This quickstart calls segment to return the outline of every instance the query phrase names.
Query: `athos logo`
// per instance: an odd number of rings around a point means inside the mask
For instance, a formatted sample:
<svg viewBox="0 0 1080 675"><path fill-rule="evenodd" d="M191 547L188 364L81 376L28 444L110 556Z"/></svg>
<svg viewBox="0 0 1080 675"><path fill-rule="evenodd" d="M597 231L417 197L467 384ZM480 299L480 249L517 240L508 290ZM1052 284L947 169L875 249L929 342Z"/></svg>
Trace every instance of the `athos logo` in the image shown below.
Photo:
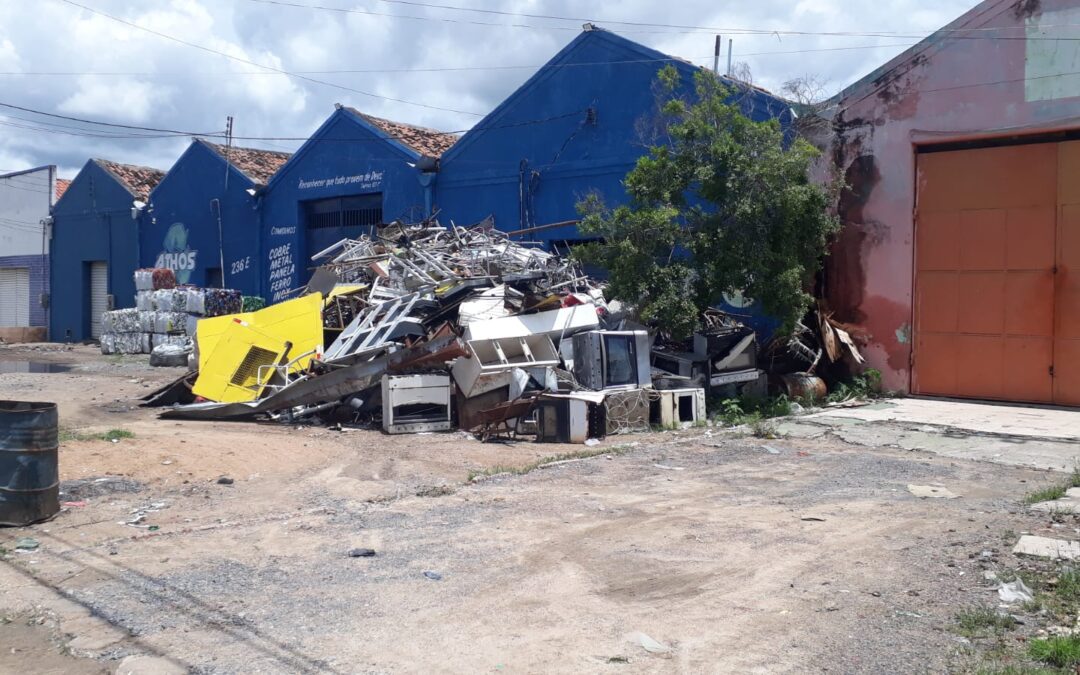
<svg viewBox="0 0 1080 675"><path fill-rule="evenodd" d="M175 223L168 229L163 242L163 250L157 258L156 267L173 269L177 280L181 284L189 283L192 271L196 268L197 251L190 249L188 242L188 229L181 223Z"/></svg>

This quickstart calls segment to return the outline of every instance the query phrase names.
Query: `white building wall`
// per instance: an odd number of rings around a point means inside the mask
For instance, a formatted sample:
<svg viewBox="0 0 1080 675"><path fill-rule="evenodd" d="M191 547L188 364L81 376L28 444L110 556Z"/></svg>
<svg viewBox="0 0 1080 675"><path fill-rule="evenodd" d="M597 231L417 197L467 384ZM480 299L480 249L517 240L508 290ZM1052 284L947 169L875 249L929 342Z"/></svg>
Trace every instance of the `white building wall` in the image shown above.
<svg viewBox="0 0 1080 675"><path fill-rule="evenodd" d="M55 176L55 166L46 166L22 172L0 175L0 257L36 255L48 255L48 243L43 236L42 220L49 216L51 207L54 202Z"/></svg>

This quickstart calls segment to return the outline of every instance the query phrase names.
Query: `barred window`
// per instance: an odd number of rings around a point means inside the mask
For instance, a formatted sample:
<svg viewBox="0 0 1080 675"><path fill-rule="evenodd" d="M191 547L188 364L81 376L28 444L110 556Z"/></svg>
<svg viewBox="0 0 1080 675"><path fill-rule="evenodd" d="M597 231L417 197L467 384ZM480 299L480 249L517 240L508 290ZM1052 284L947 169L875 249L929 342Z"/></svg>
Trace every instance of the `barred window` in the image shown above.
<svg viewBox="0 0 1080 675"><path fill-rule="evenodd" d="M307 229L346 228L354 228L376 226L383 224L382 193L368 194L319 200L304 203Z"/></svg>

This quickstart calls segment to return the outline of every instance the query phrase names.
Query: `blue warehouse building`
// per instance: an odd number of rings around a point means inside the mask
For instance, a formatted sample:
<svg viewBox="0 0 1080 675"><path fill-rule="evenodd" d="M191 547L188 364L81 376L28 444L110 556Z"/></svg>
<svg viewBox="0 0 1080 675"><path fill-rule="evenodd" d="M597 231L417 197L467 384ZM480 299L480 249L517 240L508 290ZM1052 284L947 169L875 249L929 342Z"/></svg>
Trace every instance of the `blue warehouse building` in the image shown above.
<svg viewBox="0 0 1080 675"><path fill-rule="evenodd" d="M595 192L611 207L625 202L624 176L658 139L661 104L654 85L659 69L671 64L679 71L684 95L691 96L696 66L590 25L463 137L379 118L340 104L295 154L219 146L196 138L163 179L160 171L93 160L86 165L54 210L52 286L56 290L49 314L53 340L82 340L99 334L96 316L103 303L123 308L133 303L132 271L138 267L170 267L182 283L235 288L273 303L286 299L309 280L313 255L344 238L356 238L374 226L399 220L414 222L437 212L440 222L470 225L492 216L497 229L529 232L528 239L561 249L581 241L575 225L578 201ZM776 119L789 127L792 115L788 102L750 85L728 81L745 115L756 120Z"/></svg>
<svg viewBox="0 0 1080 675"><path fill-rule="evenodd" d="M109 308L133 307L135 291L132 271L137 268L140 260L138 222L140 208L144 205L151 191L164 178L164 172L153 168L122 164L100 159L91 159L80 171L53 207L50 252L49 334L52 341L79 341L99 338L101 331L101 313Z"/></svg>
<svg viewBox="0 0 1080 675"><path fill-rule="evenodd" d="M660 106L667 101L658 99L654 87L658 71L669 64L677 68L683 88L680 94L691 96L694 76L701 68L588 24L585 30L504 101L463 136L442 158L436 192L440 212L460 223L476 222L492 214L497 228L506 231L528 229L577 219L576 203L591 192L599 194L609 206L627 201L622 181L635 164L657 141ZM791 122L790 104L760 89L727 79L745 114L756 121L778 118L785 126ZM573 224L536 231L528 238L548 243L578 240L577 230Z"/></svg>
<svg viewBox="0 0 1080 675"><path fill-rule="evenodd" d="M260 218L255 195L291 156L287 153L219 145L195 138L150 195L148 205L142 216L140 232L140 266L174 269L178 283L209 287L237 288L246 295L261 295Z"/></svg>
<svg viewBox="0 0 1080 675"><path fill-rule="evenodd" d="M310 278L311 256L345 237L356 237L372 225L401 220L414 222L436 211L441 222L471 225L493 215L495 226L504 231L537 229L528 238L550 246L580 242L575 224L543 227L578 219L576 204L589 193L597 193L611 206L626 202L623 178L657 140L661 105L654 86L659 69L671 64L680 72L683 95L692 95L694 76L701 68L590 25L493 111L462 137L377 118L341 105L270 181L262 196L264 298L277 303ZM778 119L787 127L793 119L789 103L759 88L727 80L745 115L756 120Z"/></svg>
<svg viewBox="0 0 1080 675"><path fill-rule="evenodd" d="M372 226L399 220L417 221L430 214L434 197L434 179L439 157L458 139L455 135L378 118L338 104L334 112L274 176L261 197L262 226L264 241L262 248L263 295L269 303L284 300L292 290L308 282L311 256L344 238L360 236Z"/></svg>

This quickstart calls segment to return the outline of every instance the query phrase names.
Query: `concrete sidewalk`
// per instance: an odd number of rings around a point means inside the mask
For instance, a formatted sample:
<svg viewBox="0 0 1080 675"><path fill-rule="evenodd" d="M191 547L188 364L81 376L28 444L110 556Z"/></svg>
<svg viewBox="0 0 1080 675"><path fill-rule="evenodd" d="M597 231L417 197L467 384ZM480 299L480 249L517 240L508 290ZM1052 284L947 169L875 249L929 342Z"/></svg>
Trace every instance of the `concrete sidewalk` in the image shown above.
<svg viewBox="0 0 1080 675"><path fill-rule="evenodd" d="M854 408L833 408L790 420L780 425L780 432L793 437L816 437L831 435L850 443L869 446L887 446L934 452L945 456L1068 472L1080 465L1080 410L1070 409L969 402L939 399L892 399Z"/></svg>
<svg viewBox="0 0 1080 675"><path fill-rule="evenodd" d="M945 427L984 434L1047 439L1080 443L1080 409L1072 409L969 402L941 399L923 399L908 398L884 401L858 408L845 408L831 409L808 417L812 419L845 418L871 422L894 422Z"/></svg>

